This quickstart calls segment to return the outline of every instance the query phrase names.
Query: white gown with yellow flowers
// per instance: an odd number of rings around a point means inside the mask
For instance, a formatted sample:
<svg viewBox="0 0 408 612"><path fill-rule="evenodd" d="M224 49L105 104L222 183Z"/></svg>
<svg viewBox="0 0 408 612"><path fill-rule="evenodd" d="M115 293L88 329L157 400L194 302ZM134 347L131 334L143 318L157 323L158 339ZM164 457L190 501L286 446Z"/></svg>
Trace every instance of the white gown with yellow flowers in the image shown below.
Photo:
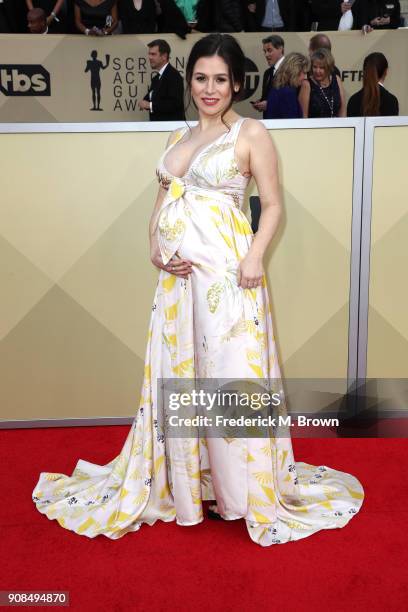
<svg viewBox="0 0 408 612"><path fill-rule="evenodd" d="M165 156L189 128L180 129L160 159L157 169L158 180L167 191L159 218L158 239L164 263L176 252L195 263L189 279L181 279L161 269L155 294L148 336L143 383L139 408L120 454L103 467L80 459L72 475L42 472L33 492L33 500L38 510L50 519L56 519L62 527L91 538L101 534L114 540L155 521L176 521L180 525L194 525L204 520L202 500L216 500L218 510L226 520L244 519L251 539L262 546L298 540L321 530L344 527L362 506L364 495L362 485L354 476L323 465L315 466L295 461L290 437L242 438L169 438L160 433L157 422L157 378L279 379L280 375L265 277L261 287L245 290L237 286L237 266L252 244L252 229L241 209L248 180L239 172L234 156L235 143L244 118L240 118L229 130L199 152L182 178L172 176L165 167Z"/></svg>

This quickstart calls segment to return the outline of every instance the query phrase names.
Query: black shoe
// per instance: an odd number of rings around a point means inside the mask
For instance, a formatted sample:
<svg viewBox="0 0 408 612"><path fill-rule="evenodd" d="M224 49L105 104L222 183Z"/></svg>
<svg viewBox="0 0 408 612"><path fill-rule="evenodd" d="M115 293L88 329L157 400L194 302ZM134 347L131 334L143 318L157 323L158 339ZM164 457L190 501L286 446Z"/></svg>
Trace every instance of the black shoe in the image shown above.
<svg viewBox="0 0 408 612"><path fill-rule="evenodd" d="M207 514L208 518L216 520L223 520L222 516L217 512L209 508L207 510Z"/></svg>

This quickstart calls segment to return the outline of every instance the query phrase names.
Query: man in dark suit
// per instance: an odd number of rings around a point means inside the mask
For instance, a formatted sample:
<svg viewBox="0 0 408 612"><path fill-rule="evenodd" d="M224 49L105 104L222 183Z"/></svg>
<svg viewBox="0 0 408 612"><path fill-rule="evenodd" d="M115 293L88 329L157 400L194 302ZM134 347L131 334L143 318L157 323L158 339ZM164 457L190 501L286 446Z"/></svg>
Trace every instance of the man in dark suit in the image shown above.
<svg viewBox="0 0 408 612"><path fill-rule="evenodd" d="M280 35L272 35L262 40L264 54L269 67L265 71L263 76L262 91L260 100L251 103L256 110L263 112L263 118L265 118L268 95L273 83L273 80L279 67L284 59L284 41Z"/></svg>
<svg viewBox="0 0 408 612"><path fill-rule="evenodd" d="M311 6L311 0L298 0L295 4L295 31L297 32L306 31L310 32L311 28L312 21Z"/></svg>
<svg viewBox="0 0 408 612"><path fill-rule="evenodd" d="M47 16L44 10L40 8L35 8L28 11L27 16L28 29L30 33L35 34L48 34L49 31L47 21Z"/></svg>
<svg viewBox="0 0 408 612"><path fill-rule="evenodd" d="M333 31L338 29L341 17L345 11L351 9L351 3L350 5L346 2L341 2L341 0L311 0L311 7L313 15L312 19L318 23L318 31Z"/></svg>
<svg viewBox="0 0 408 612"><path fill-rule="evenodd" d="M22 31L26 31L21 29L20 16L21 10L21 0L19 5L18 0L0 0L0 33L14 33Z"/></svg>
<svg viewBox="0 0 408 612"><path fill-rule="evenodd" d="M394 29L401 26L401 10L399 0L355 0L352 9L354 18L357 23L358 27L365 27L367 32L373 29Z"/></svg>
<svg viewBox="0 0 408 612"><path fill-rule="evenodd" d="M296 27L297 23L296 18L297 13L296 8L296 4L297 0L248 0L247 4L249 13L251 14L253 24L250 29L253 31L296 31Z"/></svg>
<svg viewBox="0 0 408 612"><path fill-rule="evenodd" d="M179 72L169 63L170 47L166 41L161 39L156 39L147 45L149 49L148 55L151 68L159 73L152 80L148 92L143 99L139 103L140 110L149 110L150 121L176 121L185 119L184 104L184 87L183 80Z"/></svg>

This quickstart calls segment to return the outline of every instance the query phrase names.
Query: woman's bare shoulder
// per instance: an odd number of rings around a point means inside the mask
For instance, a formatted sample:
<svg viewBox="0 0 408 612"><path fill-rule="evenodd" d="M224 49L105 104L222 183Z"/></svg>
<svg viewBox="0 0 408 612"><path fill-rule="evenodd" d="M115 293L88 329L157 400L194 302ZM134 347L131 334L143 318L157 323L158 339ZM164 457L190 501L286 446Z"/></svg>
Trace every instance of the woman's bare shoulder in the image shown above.
<svg viewBox="0 0 408 612"><path fill-rule="evenodd" d="M263 123L259 120L252 118L246 118L243 123L242 128L243 136L245 141L249 142L251 148L263 146L267 143L271 142L271 136L268 130Z"/></svg>
<svg viewBox="0 0 408 612"><path fill-rule="evenodd" d="M180 140L188 128L188 126L183 126L172 131L169 135L166 147L168 147L173 144L174 144L179 140Z"/></svg>
<svg viewBox="0 0 408 612"><path fill-rule="evenodd" d="M251 138L256 137L263 134L267 131L263 123L257 119L253 118L245 118L245 119L242 125L242 132L247 136Z"/></svg>

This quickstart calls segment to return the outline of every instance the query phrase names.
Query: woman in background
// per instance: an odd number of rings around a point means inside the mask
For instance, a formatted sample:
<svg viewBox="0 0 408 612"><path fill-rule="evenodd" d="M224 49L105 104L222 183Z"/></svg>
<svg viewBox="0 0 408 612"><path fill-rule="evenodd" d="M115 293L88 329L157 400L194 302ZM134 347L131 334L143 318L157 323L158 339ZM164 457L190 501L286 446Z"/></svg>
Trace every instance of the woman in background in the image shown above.
<svg viewBox="0 0 408 612"><path fill-rule="evenodd" d="M399 113L399 106L398 99L384 88L384 81L387 75L388 69L388 62L386 58L382 53L376 52L370 54L365 58L363 66L363 88L352 96L349 100L347 107L347 117L372 116L397 116Z"/></svg>
<svg viewBox="0 0 408 612"><path fill-rule="evenodd" d="M303 118L303 112L298 99L299 89L306 78L309 67L309 61L304 55L295 52L287 55L279 68L273 81L273 86L268 95L265 119L280 119Z"/></svg>
<svg viewBox="0 0 408 612"><path fill-rule="evenodd" d="M197 0L175 0L176 5L181 11L190 27L194 27L197 22L196 10Z"/></svg>
<svg viewBox="0 0 408 612"><path fill-rule="evenodd" d="M117 0L74 0L75 4L75 23L77 30L86 35L98 36L111 34L116 28L118 23Z"/></svg>
<svg viewBox="0 0 408 612"><path fill-rule="evenodd" d="M299 100L303 110L303 114L304 118L324 118L345 117L346 113L345 96L343 87L340 77L334 73L334 59L331 53L328 49L319 49L311 55L311 73L307 80L303 81L300 92Z"/></svg>
<svg viewBox="0 0 408 612"><path fill-rule="evenodd" d="M122 29L124 34L144 34L153 33L157 31L156 14L156 6L154 0L119 0L118 5L119 16L122 24Z"/></svg>

